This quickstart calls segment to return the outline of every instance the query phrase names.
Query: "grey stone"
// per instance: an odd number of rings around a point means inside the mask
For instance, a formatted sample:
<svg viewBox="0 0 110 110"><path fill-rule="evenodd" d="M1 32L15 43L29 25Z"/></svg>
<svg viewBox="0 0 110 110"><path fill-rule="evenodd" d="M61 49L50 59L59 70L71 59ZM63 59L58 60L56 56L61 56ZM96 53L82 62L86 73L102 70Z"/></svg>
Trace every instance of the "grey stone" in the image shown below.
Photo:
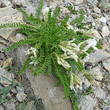
<svg viewBox="0 0 110 110"><path fill-rule="evenodd" d="M93 64L97 64L99 62L109 58L110 56L110 54L103 50L96 50L96 51L90 54L89 57L88 61L86 61Z"/></svg>
<svg viewBox="0 0 110 110"><path fill-rule="evenodd" d="M102 16L100 20L101 22L106 23L107 22L106 18Z"/></svg>
<svg viewBox="0 0 110 110"><path fill-rule="evenodd" d="M77 5L81 4L82 2L83 4L83 0L73 0L73 2Z"/></svg>
<svg viewBox="0 0 110 110"><path fill-rule="evenodd" d="M109 71L110 73L110 59L106 59L108 60L103 61L103 63L102 63L105 69Z"/></svg>
<svg viewBox="0 0 110 110"><path fill-rule="evenodd" d="M98 0L87 0L87 2L89 2L92 6L96 6L98 2Z"/></svg>
<svg viewBox="0 0 110 110"><path fill-rule="evenodd" d="M36 10L38 6L38 4L36 5L37 4L32 4L28 6L25 8L25 10L28 14L29 15L32 13L35 17L36 15Z"/></svg>
<svg viewBox="0 0 110 110"><path fill-rule="evenodd" d="M12 8L8 6L9 7L1 8L0 9L0 23L4 24L7 23L12 23L17 22L15 23L19 22L23 22L23 16L21 12L17 11L17 10ZM14 27L13 29L11 28L5 29L7 28L3 29L0 29L0 36L4 38L4 39L8 39L11 35L12 37L16 29Z"/></svg>
<svg viewBox="0 0 110 110"><path fill-rule="evenodd" d="M0 83L3 84L4 86L7 86L11 84L8 80L13 80L14 79L14 76L13 73L8 73L5 69L0 69ZM9 79L7 80L7 79Z"/></svg>
<svg viewBox="0 0 110 110"><path fill-rule="evenodd" d="M105 110L110 110L110 106L106 106L102 109Z"/></svg>
<svg viewBox="0 0 110 110"><path fill-rule="evenodd" d="M6 110L16 110L15 105L14 103L7 103L6 106Z"/></svg>
<svg viewBox="0 0 110 110"><path fill-rule="evenodd" d="M99 87L94 91L95 97L96 97L100 99L103 99L104 101L106 94L105 96L105 92Z"/></svg>
<svg viewBox="0 0 110 110"><path fill-rule="evenodd" d="M24 92L24 89L18 86L16 88L18 92Z"/></svg>
<svg viewBox="0 0 110 110"><path fill-rule="evenodd" d="M94 13L95 12L100 14L101 12L101 10L97 7L95 7L94 9Z"/></svg>
<svg viewBox="0 0 110 110"><path fill-rule="evenodd" d="M16 97L19 102L23 102L26 98L26 94L24 92L21 92L17 93Z"/></svg>
<svg viewBox="0 0 110 110"><path fill-rule="evenodd" d="M109 35L110 34L110 30L109 32L108 26L104 26L103 28L102 26L102 36L105 37Z"/></svg>
<svg viewBox="0 0 110 110"><path fill-rule="evenodd" d="M64 100L64 91L62 86L55 87L53 86L57 80L56 79L53 75L49 76L45 76L44 74L41 74L38 76L37 77L33 76L32 71L27 70L26 73L26 75L30 82L34 92L37 98L38 95L40 99L41 98L42 99L45 106L48 110L72 110L72 106L70 101L69 100L69 99ZM25 59L24 51L28 49L26 48L20 47L22 48L18 48L17 57L19 61L23 64L23 63Z"/></svg>
<svg viewBox="0 0 110 110"><path fill-rule="evenodd" d="M1 106L0 105L0 110L4 110L5 109Z"/></svg>
<svg viewBox="0 0 110 110"><path fill-rule="evenodd" d="M11 2L8 0L3 0L2 3L4 3L5 6L12 6Z"/></svg>
<svg viewBox="0 0 110 110"><path fill-rule="evenodd" d="M101 81L103 79L103 75L99 67L98 66L93 68L92 68L91 72L94 76L95 79L99 81Z"/></svg>
<svg viewBox="0 0 110 110"><path fill-rule="evenodd" d="M13 3L19 5L21 5L25 7L30 4L29 0L12 0Z"/></svg>
<svg viewBox="0 0 110 110"><path fill-rule="evenodd" d="M96 99L94 99L89 95L86 96L82 99L80 104L79 105L79 109L82 110L94 110L94 108L96 104L97 100L96 102Z"/></svg>

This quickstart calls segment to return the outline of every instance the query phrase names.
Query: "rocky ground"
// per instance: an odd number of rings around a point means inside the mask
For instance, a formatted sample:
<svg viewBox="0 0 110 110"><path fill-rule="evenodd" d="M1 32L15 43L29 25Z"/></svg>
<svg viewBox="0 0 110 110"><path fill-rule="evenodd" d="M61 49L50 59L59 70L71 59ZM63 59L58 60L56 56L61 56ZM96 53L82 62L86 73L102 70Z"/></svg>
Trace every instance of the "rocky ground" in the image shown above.
<svg viewBox="0 0 110 110"><path fill-rule="evenodd" d="M23 62L25 55L24 56L24 51L28 47L23 47L18 49L12 53L5 53L1 52L2 48L6 48L9 43L16 42L25 37L18 33L17 35L16 30L17 29L3 29L1 30L0 31L0 104L3 106L0 106L0 110L33 110L33 106L35 102L35 99L39 99L36 102L36 109L39 105L39 110L43 110L44 105L47 109L52 110L72 110L71 106L71 102L68 100L65 101L63 98L64 95L62 86L54 88L53 85L54 84L56 79L54 79L52 75L52 77L47 77L42 75L38 77L37 78L32 76L30 71L27 71L25 75L19 76L15 73L21 66ZM89 59L90 60L84 59L84 60L86 64L85 67L92 73L96 75L96 80L100 83L98 87L92 86L93 92L92 94L83 97L79 106L80 110L110 110L110 1L108 0L102 0L104 1L98 0L57 0L49 1L51 0L46 0L44 3L43 11L44 13L46 7L52 7L54 10L57 6L61 6L61 11L60 18L63 19L67 13L68 15L69 13L70 17L69 22L73 19L80 15L79 14L78 11L83 10L85 13L85 18L83 22L88 24L88 25L92 24L94 26L91 30L92 36L93 34L95 38L100 41L103 48L102 50L98 50L90 54ZM0 0L0 23L5 23L10 22L8 23L17 22L23 22L23 15L16 9L19 8L23 8L28 14L32 13L35 15L36 10L38 6L39 0ZM22 103L27 101L29 98L28 104L27 103L25 108L22 107L18 109L19 105ZM70 10L67 8L70 6L74 7L76 13L72 14L71 14ZM84 79L85 85L89 87L90 83ZM9 62L11 66L8 66L8 64ZM43 106L42 101L44 104Z"/></svg>

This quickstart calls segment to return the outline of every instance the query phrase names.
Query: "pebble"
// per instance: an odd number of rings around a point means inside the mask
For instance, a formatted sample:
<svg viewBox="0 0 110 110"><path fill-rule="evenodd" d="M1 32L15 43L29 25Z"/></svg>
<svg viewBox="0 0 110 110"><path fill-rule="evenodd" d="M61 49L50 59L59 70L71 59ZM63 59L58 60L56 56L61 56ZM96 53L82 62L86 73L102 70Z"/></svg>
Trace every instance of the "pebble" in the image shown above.
<svg viewBox="0 0 110 110"><path fill-rule="evenodd" d="M91 31L93 35L93 38L94 36L97 41L98 41L102 38L98 31L96 30L91 30Z"/></svg>
<svg viewBox="0 0 110 110"><path fill-rule="evenodd" d="M107 21L105 17L101 17L100 21L104 23L108 22Z"/></svg>
<svg viewBox="0 0 110 110"><path fill-rule="evenodd" d="M79 109L82 110L94 110L94 108L96 104L96 99L94 99L89 95L86 96L82 98L84 99L82 99L80 104L79 105Z"/></svg>
<svg viewBox="0 0 110 110"><path fill-rule="evenodd" d="M11 2L8 0L3 0L2 3L4 3L5 6L12 6Z"/></svg>
<svg viewBox="0 0 110 110"><path fill-rule="evenodd" d="M77 5L81 4L82 2L83 4L83 0L74 0L73 2Z"/></svg>
<svg viewBox="0 0 110 110"><path fill-rule="evenodd" d="M17 86L16 88L18 92L24 92L24 89L21 87Z"/></svg>
<svg viewBox="0 0 110 110"><path fill-rule="evenodd" d="M106 106L102 109L105 110L110 110L110 106Z"/></svg>
<svg viewBox="0 0 110 110"><path fill-rule="evenodd" d="M100 14L101 12L101 10L97 7L95 7L94 9L94 13L95 12Z"/></svg>
<svg viewBox="0 0 110 110"><path fill-rule="evenodd" d="M97 90L94 90L95 97L100 98L98 99L103 99L104 100L106 96L104 91L99 87L97 88L95 89Z"/></svg>
<svg viewBox="0 0 110 110"><path fill-rule="evenodd" d="M98 2L98 0L87 0L87 3L88 1L91 5L96 7L96 6Z"/></svg>
<svg viewBox="0 0 110 110"><path fill-rule="evenodd" d="M98 66L93 68L92 68L91 72L94 76L95 79L99 81L101 81L103 79L103 75L99 67Z"/></svg>
<svg viewBox="0 0 110 110"><path fill-rule="evenodd" d="M4 110L5 109L1 106L0 105L0 110Z"/></svg>
<svg viewBox="0 0 110 110"><path fill-rule="evenodd" d="M110 73L110 59L106 59L108 60L103 61L103 63L102 63L105 69L109 71Z"/></svg>
<svg viewBox="0 0 110 110"><path fill-rule="evenodd" d="M101 61L102 61L110 57L110 54L103 50L96 50L96 51L92 53L87 57L89 57L88 61L86 57L83 59L84 63L86 59L86 62L90 63L94 65Z"/></svg>
<svg viewBox="0 0 110 110"><path fill-rule="evenodd" d="M16 110L15 105L14 103L10 103L6 104L6 110Z"/></svg>
<svg viewBox="0 0 110 110"><path fill-rule="evenodd" d="M108 26L104 26L103 28L102 26L102 36L105 37L109 35L110 34L110 30L109 32Z"/></svg>
<svg viewBox="0 0 110 110"><path fill-rule="evenodd" d="M23 102L26 98L26 94L24 92L21 92L17 93L16 97L19 102Z"/></svg>
<svg viewBox="0 0 110 110"><path fill-rule="evenodd" d="M13 73L9 73L9 72L7 72L5 69L2 69L0 70L0 78L1 79L0 82L1 84L3 84L4 86L9 86L11 84L8 80L11 80L11 81L14 79L14 76ZM8 80L7 79L8 79Z"/></svg>

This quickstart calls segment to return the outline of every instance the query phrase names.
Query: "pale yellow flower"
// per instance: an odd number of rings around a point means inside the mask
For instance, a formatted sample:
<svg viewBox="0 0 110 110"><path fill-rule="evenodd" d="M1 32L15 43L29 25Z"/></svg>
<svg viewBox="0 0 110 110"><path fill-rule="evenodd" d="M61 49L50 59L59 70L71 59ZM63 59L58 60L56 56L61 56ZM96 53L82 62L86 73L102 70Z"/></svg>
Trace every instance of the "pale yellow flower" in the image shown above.
<svg viewBox="0 0 110 110"><path fill-rule="evenodd" d="M58 64L61 65L66 69L67 69L71 68L70 64L60 56L56 55Z"/></svg>

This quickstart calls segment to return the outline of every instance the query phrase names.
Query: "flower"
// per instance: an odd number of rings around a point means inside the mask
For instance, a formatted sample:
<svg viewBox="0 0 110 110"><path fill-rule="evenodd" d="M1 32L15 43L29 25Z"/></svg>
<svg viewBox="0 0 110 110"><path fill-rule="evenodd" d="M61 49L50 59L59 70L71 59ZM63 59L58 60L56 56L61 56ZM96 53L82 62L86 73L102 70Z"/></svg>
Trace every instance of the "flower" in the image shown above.
<svg viewBox="0 0 110 110"><path fill-rule="evenodd" d="M67 61L65 60L60 56L56 55L57 57L58 64L63 66L64 68L68 70L68 69L72 68L71 67Z"/></svg>
<svg viewBox="0 0 110 110"><path fill-rule="evenodd" d="M85 41L78 44L79 49L80 47L84 47L85 48L81 51L85 52L91 47L95 50L97 50L96 45L97 45L97 41L94 39L96 38L92 39L89 39Z"/></svg>
<svg viewBox="0 0 110 110"><path fill-rule="evenodd" d="M79 79L78 75L74 74L71 72L70 81L70 88L73 90L75 90L74 83L76 85L76 89L82 89L82 82L80 78Z"/></svg>
<svg viewBox="0 0 110 110"><path fill-rule="evenodd" d="M25 55L33 54L36 58L37 56L36 52L37 52L36 48L31 47L31 48L26 51L25 50Z"/></svg>
<svg viewBox="0 0 110 110"><path fill-rule="evenodd" d="M64 57L63 55L64 59L66 59L71 58L75 60L76 61L78 61L78 57L77 54L79 51L79 50L78 46L74 43L72 42L76 39L74 39L69 41L64 41L59 44L59 46L64 52Z"/></svg>

